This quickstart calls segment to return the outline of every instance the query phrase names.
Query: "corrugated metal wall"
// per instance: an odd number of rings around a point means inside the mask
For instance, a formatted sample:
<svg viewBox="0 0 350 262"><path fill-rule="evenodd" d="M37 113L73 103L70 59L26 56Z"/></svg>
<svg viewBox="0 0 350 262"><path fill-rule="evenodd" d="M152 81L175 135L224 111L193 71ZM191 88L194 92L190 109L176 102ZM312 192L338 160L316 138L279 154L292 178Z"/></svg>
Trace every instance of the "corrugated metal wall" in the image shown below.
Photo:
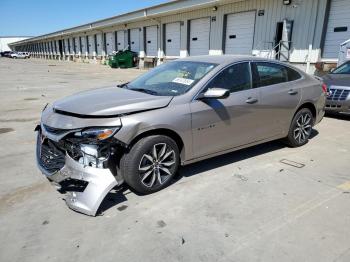
<svg viewBox="0 0 350 262"><path fill-rule="evenodd" d="M152 25L159 25L158 42L158 48L163 49L163 28L162 24L181 21L181 47L182 53L187 53L188 20L204 17L211 17L210 50L221 52L223 44L224 15L228 14L255 10L257 14L256 18L253 49L271 49L273 44L276 31L276 24L286 19L294 21L292 36L292 50L291 61L296 62L305 62L305 55L307 55L309 44L312 44L314 50L313 55L313 60L317 60L319 57L322 39L322 34L324 23L324 17L326 10L327 0L293 0L291 5L284 5L282 0L250 0L234 2L229 0L223 0L221 1L212 1L211 6L195 10L189 10L176 14L169 15L165 13L157 17L157 11L153 9L153 13L147 13L147 15L155 15L150 19L145 18L143 21L125 24L114 24L111 22L108 27L102 28L103 32L114 32L120 30L126 30L134 28L141 28L140 35L141 42L140 47L140 55L144 54L143 34L143 28ZM193 0L191 1L179 1L177 4L179 9L183 3L184 4L199 2L199 0ZM89 31L82 35L93 35L101 32L101 30L97 31ZM70 38L80 36L81 32L67 36ZM158 13L164 12L166 6L159 7ZM258 16L258 10L264 10L264 15ZM121 22L116 17L113 21L116 23ZM217 5L217 11L212 7ZM139 13L134 13L135 17ZM62 38L54 38L57 40Z"/></svg>

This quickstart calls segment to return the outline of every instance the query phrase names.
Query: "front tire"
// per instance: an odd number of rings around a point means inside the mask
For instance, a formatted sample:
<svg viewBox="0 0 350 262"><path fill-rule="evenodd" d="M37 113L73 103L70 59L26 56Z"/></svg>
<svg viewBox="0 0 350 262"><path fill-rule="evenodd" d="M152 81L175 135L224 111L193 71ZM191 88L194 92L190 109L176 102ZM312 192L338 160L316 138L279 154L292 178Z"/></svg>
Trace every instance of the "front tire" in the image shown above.
<svg viewBox="0 0 350 262"><path fill-rule="evenodd" d="M129 152L123 155L120 165L120 169L126 183L137 192L143 194L149 194L160 190L168 186L178 170L179 162L179 150L177 145L174 140L166 136L160 135L152 135L154 136L145 137L140 140L131 148Z"/></svg>
<svg viewBox="0 0 350 262"><path fill-rule="evenodd" d="M309 142L308 141L311 135L312 129L314 123L314 119L312 114L310 110L307 108L303 108L297 112L294 117L292 121L288 135L286 138L286 142L289 146L294 147L299 147L304 145Z"/></svg>

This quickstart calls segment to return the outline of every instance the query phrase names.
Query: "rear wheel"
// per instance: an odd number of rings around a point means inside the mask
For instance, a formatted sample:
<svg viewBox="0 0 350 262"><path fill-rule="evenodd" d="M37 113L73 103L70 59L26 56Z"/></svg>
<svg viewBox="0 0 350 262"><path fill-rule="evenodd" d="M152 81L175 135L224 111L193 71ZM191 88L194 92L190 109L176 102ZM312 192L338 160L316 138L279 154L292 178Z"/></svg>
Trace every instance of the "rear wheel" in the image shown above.
<svg viewBox="0 0 350 262"><path fill-rule="evenodd" d="M308 108L303 108L297 112L294 117L292 121L288 135L286 139L286 143L292 147L298 147L304 145L308 142L309 139L311 134L314 121L313 116L311 112Z"/></svg>
<svg viewBox="0 0 350 262"><path fill-rule="evenodd" d="M131 149L131 150L122 157L120 166L122 174L127 184L137 192L143 194L149 194L161 190L170 184L178 169L179 161L179 150L177 144L170 137L159 135L152 136L146 137L138 141Z"/></svg>

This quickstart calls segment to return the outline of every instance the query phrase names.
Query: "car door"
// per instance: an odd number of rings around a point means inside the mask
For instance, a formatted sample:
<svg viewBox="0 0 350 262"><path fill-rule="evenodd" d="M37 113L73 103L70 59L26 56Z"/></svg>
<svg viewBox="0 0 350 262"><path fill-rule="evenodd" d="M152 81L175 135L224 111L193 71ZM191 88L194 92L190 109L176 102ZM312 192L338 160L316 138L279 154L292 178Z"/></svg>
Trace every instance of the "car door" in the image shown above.
<svg viewBox="0 0 350 262"><path fill-rule="evenodd" d="M295 111L301 99L301 85L297 82L302 78L299 73L292 69L279 63L267 62L256 62L252 64L252 69L254 82L253 85L260 93L260 100L259 105L261 108L262 114L260 119L257 119L256 123L259 128L259 133L265 138L279 136L284 133L286 129L288 130Z"/></svg>
<svg viewBox="0 0 350 262"><path fill-rule="evenodd" d="M190 104L192 116L192 124L193 146L194 157L199 157L257 141L261 138L256 132L256 119L261 116L258 109L259 103L259 94L258 90L252 88L251 73L249 62L243 62L228 66L215 76L202 91L204 92L210 88L224 88L230 90L230 96L225 99L196 99Z"/></svg>

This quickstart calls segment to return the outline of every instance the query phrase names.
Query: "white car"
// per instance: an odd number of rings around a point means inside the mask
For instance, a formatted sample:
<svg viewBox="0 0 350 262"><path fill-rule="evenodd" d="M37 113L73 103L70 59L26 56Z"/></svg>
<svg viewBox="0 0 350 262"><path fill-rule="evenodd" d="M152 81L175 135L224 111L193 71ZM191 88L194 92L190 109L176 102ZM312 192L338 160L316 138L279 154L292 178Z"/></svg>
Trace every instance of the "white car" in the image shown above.
<svg viewBox="0 0 350 262"><path fill-rule="evenodd" d="M10 57L15 59L19 58L26 59L28 57L25 53L21 52L15 52L11 54L10 53Z"/></svg>

